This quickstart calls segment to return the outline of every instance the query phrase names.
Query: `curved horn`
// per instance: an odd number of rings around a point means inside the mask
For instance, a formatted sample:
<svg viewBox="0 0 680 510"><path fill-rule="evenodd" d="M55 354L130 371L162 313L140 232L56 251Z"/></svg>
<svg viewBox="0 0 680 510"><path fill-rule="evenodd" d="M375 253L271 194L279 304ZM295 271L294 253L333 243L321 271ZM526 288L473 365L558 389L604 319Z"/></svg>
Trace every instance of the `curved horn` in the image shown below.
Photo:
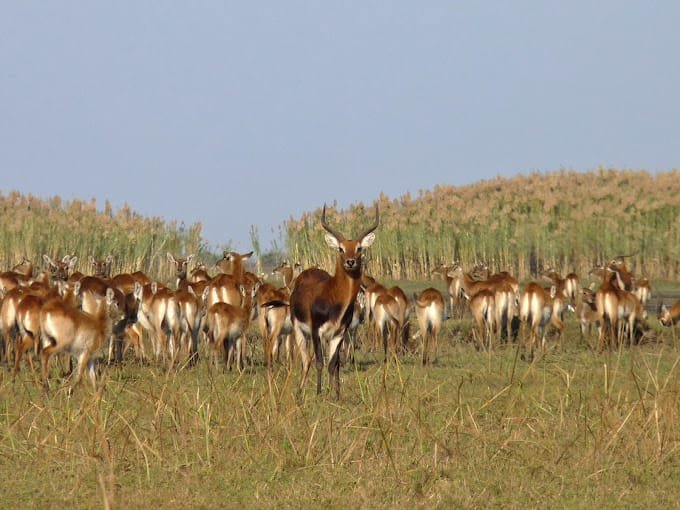
<svg viewBox="0 0 680 510"><path fill-rule="evenodd" d="M326 213L326 204L324 204L322 212L321 223L323 228L336 238L339 241L344 241L345 239L343 235L338 231L327 224L325 215Z"/></svg>
<svg viewBox="0 0 680 510"><path fill-rule="evenodd" d="M361 235L357 237L358 241L362 239L375 230L379 225L379 211L377 203L375 207L376 214L376 218L374 223L371 227L364 231Z"/></svg>

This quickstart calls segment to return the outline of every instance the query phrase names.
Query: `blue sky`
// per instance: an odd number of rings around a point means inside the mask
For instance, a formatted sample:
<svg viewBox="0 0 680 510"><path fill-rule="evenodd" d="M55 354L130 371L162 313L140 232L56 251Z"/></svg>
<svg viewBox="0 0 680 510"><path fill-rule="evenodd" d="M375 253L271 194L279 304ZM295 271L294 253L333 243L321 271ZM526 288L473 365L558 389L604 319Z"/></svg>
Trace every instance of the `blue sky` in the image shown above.
<svg viewBox="0 0 680 510"><path fill-rule="evenodd" d="M600 165L656 171L677 168L680 145L680 4L676 2L297 2L83 2L20 2L2 2L0 20L0 191L16 190L41 196L109 200L116 208L126 203L139 213L190 224L201 221L207 241L215 247L229 242L242 251L250 250L249 227L256 224L265 247L277 234L285 219L334 201L343 207L358 201L370 202L382 192L393 198L442 184L463 185L482 179L563 168L588 171Z"/></svg>

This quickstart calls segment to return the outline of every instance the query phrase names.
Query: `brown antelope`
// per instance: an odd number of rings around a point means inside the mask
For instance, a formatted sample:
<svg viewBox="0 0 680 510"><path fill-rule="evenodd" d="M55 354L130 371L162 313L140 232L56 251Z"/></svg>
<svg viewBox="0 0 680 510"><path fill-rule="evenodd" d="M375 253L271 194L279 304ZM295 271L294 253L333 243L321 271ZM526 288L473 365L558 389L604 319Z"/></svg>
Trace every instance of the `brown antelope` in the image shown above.
<svg viewBox="0 0 680 510"><path fill-rule="evenodd" d="M137 320L143 330L148 330L156 360L166 361L169 353L170 359L170 365L174 364L176 344L179 340L180 332L180 308L173 291L155 281L144 286L136 284L134 294L138 302Z"/></svg>
<svg viewBox="0 0 680 510"><path fill-rule="evenodd" d="M0 290L4 289L7 292L18 286L24 286L28 284L33 276L33 265L31 261L24 257L20 263L14 266L10 271L0 272Z"/></svg>
<svg viewBox="0 0 680 510"><path fill-rule="evenodd" d="M613 283L614 273L609 272L606 268L597 266L591 270L590 274L594 276L601 275L602 281L595 294L595 301L598 319L600 326L598 338L598 350L602 351L606 345L605 336L609 331L609 340L608 345L612 349L616 341L616 332L618 331L619 303L618 286Z"/></svg>
<svg viewBox="0 0 680 510"><path fill-rule="evenodd" d="M288 260L284 261L272 270L272 277L276 274L280 275L283 280L284 286L290 290L292 288L294 280L297 276L301 270L301 265L298 261L292 267Z"/></svg>
<svg viewBox="0 0 680 510"><path fill-rule="evenodd" d="M613 291L617 297L617 322L618 326L617 335L617 339L620 346L623 342L625 333L628 332L628 337L629 345L634 345L635 329L637 322L646 319L646 312L643 305L633 292L626 291L616 287ZM622 276L621 271L615 266L608 266L607 270L615 274L617 282L625 281L625 276Z"/></svg>
<svg viewBox="0 0 680 510"><path fill-rule="evenodd" d="M44 303L40 312L40 325L42 342L41 361L41 367L43 383L46 389L48 388L48 365L51 358L54 354L64 351L68 353L77 360L77 371L73 387L79 382L87 366L93 387L96 387L94 364L92 357L111 335L113 321L117 321L123 316L121 308L115 297L114 289L107 289L105 305L101 307L97 315L91 315L73 307L58 298L51 299Z"/></svg>
<svg viewBox="0 0 680 510"><path fill-rule="evenodd" d="M373 314L377 334L382 335L385 360L386 362L390 351L396 355L400 353L402 349L407 346L408 338L408 315L409 305L408 300L403 290L398 287L393 287L381 293L375 299Z"/></svg>
<svg viewBox="0 0 680 510"><path fill-rule="evenodd" d="M476 345L477 351L486 348L491 348L493 331L495 330L496 315L495 300L495 292L488 289L482 289L471 296L464 290L462 291L465 298L469 300L468 305L476 326L473 330L473 335Z"/></svg>
<svg viewBox="0 0 680 510"><path fill-rule="evenodd" d="M110 279L113 260L113 256L109 255L104 259L96 259L91 254L88 258L88 262L92 269L93 275L95 277L106 279Z"/></svg>
<svg viewBox="0 0 680 510"><path fill-rule="evenodd" d="M176 284L175 288L178 289L182 288L185 289L188 282L187 278L188 276L188 269L189 265L195 256L192 253L185 258L176 258L175 256L168 252L167 255L168 260L174 267L175 272Z"/></svg>
<svg viewBox="0 0 680 510"><path fill-rule="evenodd" d="M343 340L344 356L346 363L354 365L355 363L355 352L359 345L358 339L359 325L364 322L366 313L366 301L365 294L361 289L357 295L354 307L354 311L352 316L352 320L345 332L345 336Z"/></svg>
<svg viewBox="0 0 680 510"><path fill-rule="evenodd" d="M17 307L16 320L20 336L20 340L15 344L15 360L13 376L15 378L19 370L22 357L25 352L32 348L37 355L39 352L40 330L40 311L45 301L43 297L33 294L28 294L21 299ZM28 360L31 370L33 370L32 356L28 356Z"/></svg>
<svg viewBox="0 0 680 510"><path fill-rule="evenodd" d="M290 319L289 306L290 293L288 287L278 288L266 282L258 286L255 298L259 327L263 342L264 364L270 369L274 357L278 355L279 341L285 341L287 354L291 355L291 348L289 336L292 332L292 324ZM272 303L277 303L274 307Z"/></svg>
<svg viewBox="0 0 680 510"><path fill-rule="evenodd" d="M577 295L575 310L576 319L579 323L581 339L585 338L586 334L590 335L592 330L592 325L597 323L598 319L595 297L595 293L589 288L582 288L580 295Z"/></svg>
<svg viewBox="0 0 680 510"><path fill-rule="evenodd" d="M64 256L61 261L56 261L54 260L46 254L43 257L43 258L48 267L48 270L53 284L59 281L67 281L72 270L77 262L77 257L68 255Z"/></svg>
<svg viewBox="0 0 680 510"><path fill-rule="evenodd" d="M190 274L188 279L190 283L210 282L211 278L207 271L207 267L203 264L199 264L199 265L190 271Z"/></svg>
<svg viewBox="0 0 680 510"><path fill-rule="evenodd" d="M672 327L673 336L675 339L675 329L674 327L677 322L680 321L680 300L678 300L669 308L662 303L659 304L658 317L660 324L666 327Z"/></svg>
<svg viewBox="0 0 680 510"><path fill-rule="evenodd" d="M498 338L501 339L504 330L508 342L512 335L512 321L516 313L516 305L518 289L518 284L516 279L506 272L497 273L489 276L486 280L475 280L471 273L464 273L461 266L456 266L448 273L459 281L461 291L471 305L473 296L483 290L491 291L494 295L494 304L493 308L495 315L493 323L495 327Z"/></svg>
<svg viewBox="0 0 680 510"><path fill-rule="evenodd" d="M328 341L328 369L331 386L335 380L336 397L339 398L340 390L339 369L340 365L339 348L346 329L352 321L355 301L362 281L362 258L363 250L369 248L375 240L375 231L379 224L379 214L377 205L375 223L355 239L349 241L337 230L326 223L326 208L324 204L321 219L321 225L326 231L325 239L328 246L337 251L335 272L332 276L324 270L313 268L303 271L297 278L290 297L291 314L297 347L302 359L302 371L299 389L303 388L311 363L308 343L310 339L313 345L317 371L317 394L321 394L321 385L324 355L322 346L324 342Z"/></svg>
<svg viewBox="0 0 680 510"><path fill-rule="evenodd" d="M245 271L244 262L251 257L253 252L243 254L239 254L235 252L225 252L224 257L214 266L221 272L211 280L207 286L206 303L207 308L218 302L223 302L235 306L239 306L242 298L240 290L241 284L245 287L247 292L251 292L255 282L250 274Z"/></svg>
<svg viewBox="0 0 680 510"><path fill-rule="evenodd" d="M6 292L0 306L0 340L2 344L0 347L0 354L4 354L9 364L9 354L14 351L19 333L19 327L17 321L17 315L18 307L21 301L30 291L24 287L15 287Z"/></svg>
<svg viewBox="0 0 680 510"><path fill-rule="evenodd" d="M558 273L552 269L548 269L540 273L543 277L551 281L556 288L557 295L559 295L570 301L570 303L574 304L577 296L578 284L578 276L574 273L570 273L564 278Z"/></svg>
<svg viewBox="0 0 680 510"><path fill-rule="evenodd" d="M634 288L633 292L640 302L645 306L652 296L652 292L651 285L648 279L644 278L645 279L634 279Z"/></svg>
<svg viewBox="0 0 680 510"><path fill-rule="evenodd" d="M528 351L528 359L533 360L534 350L539 339L542 347L545 342L546 325L552 315L551 297L553 297L557 294L557 290L555 286L551 287L550 295L546 293L542 286L535 282L529 282L525 287L520 297L520 308L519 313L521 323L525 333L521 334L524 352ZM529 330L528 336L526 330L527 326ZM526 355L523 353L522 358Z"/></svg>
<svg viewBox="0 0 680 510"><path fill-rule="evenodd" d="M441 264L431 271L434 274L440 274L446 283L446 285L448 296L448 313L451 318L461 318L463 310L461 296L460 279L454 277L449 274L456 266L456 264L451 265L445 264Z"/></svg>
<svg viewBox="0 0 680 510"><path fill-rule="evenodd" d="M369 342L370 350L377 350L378 336L376 333L377 329L375 326L375 317L374 313L376 301L379 295L386 292L387 290L384 286L376 281L372 277L368 277L369 279L362 278L362 284L361 286L364 290L364 294L366 302L366 317L365 317L371 339Z"/></svg>
<svg viewBox="0 0 680 510"><path fill-rule="evenodd" d="M213 359L216 364L218 349L223 348L225 368L230 370L234 361L240 373L245 365L246 333L253 314L253 301L257 286L249 292L244 285L240 285L240 293L243 301L237 306L222 302L218 302L209 307L206 314L205 329L209 342L213 350ZM207 299L207 288L203 299Z"/></svg>
<svg viewBox="0 0 680 510"><path fill-rule="evenodd" d="M422 364L427 365L430 363L429 352L433 351L432 361L437 362L438 343L438 339L441 328L445 305L443 296L439 291L433 288L427 288L419 294L414 294L415 311L423 341L422 354Z"/></svg>

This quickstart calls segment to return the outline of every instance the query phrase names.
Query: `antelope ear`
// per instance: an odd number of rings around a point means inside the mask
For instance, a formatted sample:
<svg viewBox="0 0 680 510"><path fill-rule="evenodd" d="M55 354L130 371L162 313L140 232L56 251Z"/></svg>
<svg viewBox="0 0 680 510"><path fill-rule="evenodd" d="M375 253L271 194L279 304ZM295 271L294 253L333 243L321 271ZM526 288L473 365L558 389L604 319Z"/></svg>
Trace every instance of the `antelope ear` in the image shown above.
<svg viewBox="0 0 680 510"><path fill-rule="evenodd" d="M95 264L95 260L93 256L91 255L88 256L88 261L90 265L94 265Z"/></svg>
<svg viewBox="0 0 680 510"><path fill-rule="evenodd" d="M169 262L175 263L175 259L173 255L169 252L167 252L167 258Z"/></svg>
<svg viewBox="0 0 680 510"><path fill-rule="evenodd" d="M70 258L68 262L68 267L72 270L75 266L78 259L78 257L74 256Z"/></svg>
<svg viewBox="0 0 680 510"><path fill-rule="evenodd" d="M194 255L195 254L190 254L189 256L188 254L187 260L187 264L191 263L192 259L193 261Z"/></svg>
<svg viewBox="0 0 680 510"><path fill-rule="evenodd" d="M141 300L143 288L140 282L136 281L135 280L133 294L136 299Z"/></svg>
<svg viewBox="0 0 680 510"><path fill-rule="evenodd" d="M328 246L335 249L339 249L340 248L340 244L337 238L331 234L327 232L326 234L325 232L325 240Z"/></svg>
<svg viewBox="0 0 680 510"><path fill-rule="evenodd" d="M373 243L375 239L375 234L376 233L372 232L363 237L360 244L362 248L366 248L370 247Z"/></svg>

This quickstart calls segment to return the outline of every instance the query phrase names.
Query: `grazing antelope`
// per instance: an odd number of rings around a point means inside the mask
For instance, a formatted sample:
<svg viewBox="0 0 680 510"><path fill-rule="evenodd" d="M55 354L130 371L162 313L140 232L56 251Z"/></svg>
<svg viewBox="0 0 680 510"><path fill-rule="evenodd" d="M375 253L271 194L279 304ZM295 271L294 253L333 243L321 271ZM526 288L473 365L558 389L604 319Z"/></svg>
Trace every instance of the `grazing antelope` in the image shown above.
<svg viewBox="0 0 680 510"><path fill-rule="evenodd" d="M41 361L42 380L46 390L49 386L48 379L48 365L51 357L59 352L66 351L78 361L76 376L73 386L78 384L87 366L93 387L96 387L96 383L93 356L111 335L113 328L112 324L123 317L121 305L116 299L113 289L107 289L105 305L101 307L97 315L91 315L71 306L58 298L51 299L44 303L40 312L40 325L42 342Z"/></svg>
<svg viewBox="0 0 680 510"><path fill-rule="evenodd" d="M340 390L339 369L340 365L339 350L346 329L352 321L355 301L362 281L362 258L363 250L369 248L375 240L375 231L379 224L379 214L377 205L375 223L355 239L348 240L326 222L326 208L324 204L320 223L326 232L325 240L328 246L337 251L335 272L332 276L324 270L313 268L303 271L296 280L290 299L291 313L297 347L302 359L302 371L299 389L303 388L311 363L309 352L309 345L310 338L313 345L317 371L317 394L321 394L321 383L324 357L322 344L327 341L329 362L328 367L331 386L335 380L336 397L339 398Z"/></svg>
<svg viewBox="0 0 680 510"><path fill-rule="evenodd" d="M423 341L422 360L422 365L427 365L430 363L429 352L433 351L432 361L436 363L438 348L438 339L441 328L445 305L444 299L441 293L437 289L431 288L427 288L419 294L414 294L415 311Z"/></svg>
<svg viewBox="0 0 680 510"><path fill-rule="evenodd" d="M256 287L249 292L244 285L240 285L240 293L243 301L237 306L222 302L218 302L209 307L206 314L205 328L209 342L213 349L213 359L216 365L218 349L223 348L225 368L230 370L234 360L240 373L245 365L246 332L249 326L253 313L253 300L257 291ZM205 290L204 301L207 297L208 290Z"/></svg>

